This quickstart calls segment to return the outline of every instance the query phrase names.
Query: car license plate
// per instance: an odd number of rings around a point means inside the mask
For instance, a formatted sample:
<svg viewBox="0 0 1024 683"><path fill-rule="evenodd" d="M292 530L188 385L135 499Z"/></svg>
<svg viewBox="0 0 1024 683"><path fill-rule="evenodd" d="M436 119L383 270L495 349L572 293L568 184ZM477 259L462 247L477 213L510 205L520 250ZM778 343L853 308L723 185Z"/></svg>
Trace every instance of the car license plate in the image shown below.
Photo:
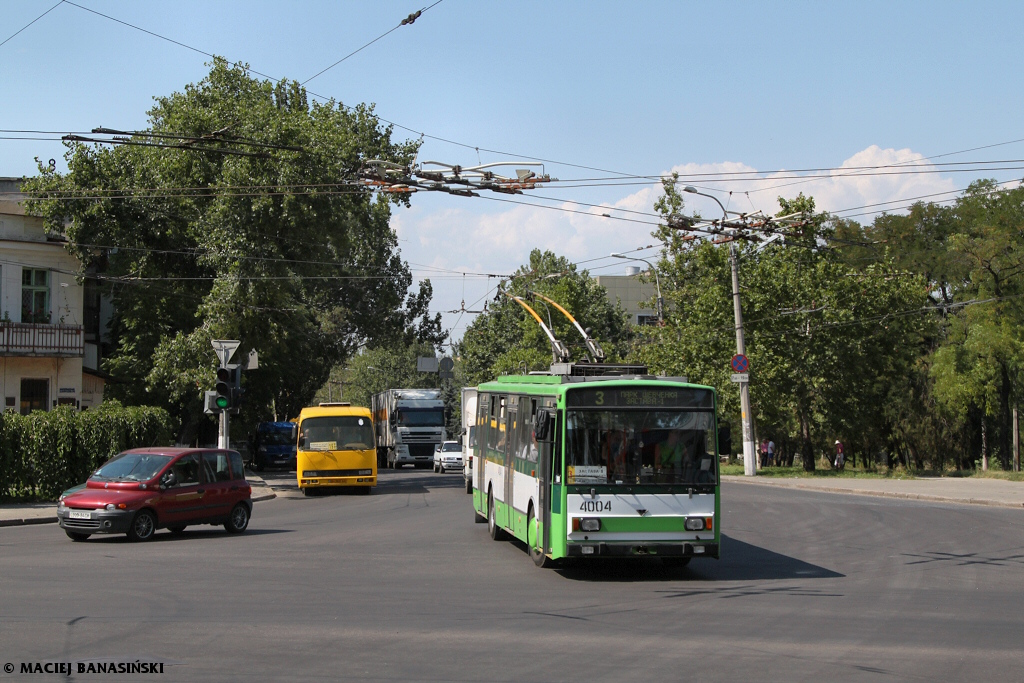
<svg viewBox="0 0 1024 683"><path fill-rule="evenodd" d="M68 516L71 519L91 519L91 511L85 510L70 510Z"/></svg>

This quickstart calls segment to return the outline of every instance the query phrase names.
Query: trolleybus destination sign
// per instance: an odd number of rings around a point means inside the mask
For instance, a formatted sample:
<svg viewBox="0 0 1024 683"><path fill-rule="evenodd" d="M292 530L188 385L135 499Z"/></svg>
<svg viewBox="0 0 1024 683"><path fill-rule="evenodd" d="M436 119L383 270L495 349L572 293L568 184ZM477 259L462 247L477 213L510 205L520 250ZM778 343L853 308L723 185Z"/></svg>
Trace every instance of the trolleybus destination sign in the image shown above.
<svg viewBox="0 0 1024 683"><path fill-rule="evenodd" d="M642 389L633 389L622 387L610 387L598 389L578 389L567 392L565 404L569 407L604 408L619 407L657 407L680 408L713 408L713 396L710 390L695 388L670 388L650 387Z"/></svg>

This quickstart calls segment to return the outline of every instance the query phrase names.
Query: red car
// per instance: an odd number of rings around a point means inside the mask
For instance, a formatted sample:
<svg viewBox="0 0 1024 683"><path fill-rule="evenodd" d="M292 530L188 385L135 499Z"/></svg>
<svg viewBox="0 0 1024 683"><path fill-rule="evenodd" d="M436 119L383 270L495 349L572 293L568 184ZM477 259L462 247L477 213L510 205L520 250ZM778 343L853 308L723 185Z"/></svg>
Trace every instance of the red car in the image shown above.
<svg viewBox="0 0 1024 683"><path fill-rule="evenodd" d="M204 524L223 525L229 533L240 533L246 529L252 512L251 488L244 477L242 457L238 452L228 450L176 448L143 448L126 451L109 460L90 477L85 488L66 496L59 502L57 513L59 524L73 541L83 541L93 534L125 533L131 541L149 540L158 528L167 528L173 533L180 533L189 525Z"/></svg>

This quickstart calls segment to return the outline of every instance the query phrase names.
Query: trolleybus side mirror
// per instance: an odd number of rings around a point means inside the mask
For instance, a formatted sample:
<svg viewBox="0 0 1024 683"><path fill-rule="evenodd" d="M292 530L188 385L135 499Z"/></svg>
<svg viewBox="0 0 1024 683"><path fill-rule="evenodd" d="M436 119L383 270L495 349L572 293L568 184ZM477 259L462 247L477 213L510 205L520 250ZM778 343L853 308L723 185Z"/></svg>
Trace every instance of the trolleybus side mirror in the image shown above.
<svg viewBox="0 0 1024 683"><path fill-rule="evenodd" d="M720 427L718 431L718 451L719 455L730 455L732 450L731 437L731 431L728 425Z"/></svg>
<svg viewBox="0 0 1024 683"><path fill-rule="evenodd" d="M551 412L547 410L541 410L537 412L535 420L535 433L538 441L548 441L551 435L553 421Z"/></svg>

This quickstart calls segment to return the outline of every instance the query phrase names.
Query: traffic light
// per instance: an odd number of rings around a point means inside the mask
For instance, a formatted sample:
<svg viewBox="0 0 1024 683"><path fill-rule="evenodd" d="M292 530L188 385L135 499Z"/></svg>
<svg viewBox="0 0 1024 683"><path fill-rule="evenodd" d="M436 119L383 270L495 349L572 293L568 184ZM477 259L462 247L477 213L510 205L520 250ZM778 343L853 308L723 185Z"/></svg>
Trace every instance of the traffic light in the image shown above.
<svg viewBox="0 0 1024 683"><path fill-rule="evenodd" d="M217 370L217 380L215 388L216 396L214 400L214 404L217 410L222 411L231 408L232 378L232 369L228 366L221 365Z"/></svg>
<svg viewBox="0 0 1024 683"><path fill-rule="evenodd" d="M213 403L212 408L214 412L221 412L227 410L237 413L242 402L242 397L245 391L240 385L242 369L240 364L218 366L217 373L217 380L213 394Z"/></svg>

